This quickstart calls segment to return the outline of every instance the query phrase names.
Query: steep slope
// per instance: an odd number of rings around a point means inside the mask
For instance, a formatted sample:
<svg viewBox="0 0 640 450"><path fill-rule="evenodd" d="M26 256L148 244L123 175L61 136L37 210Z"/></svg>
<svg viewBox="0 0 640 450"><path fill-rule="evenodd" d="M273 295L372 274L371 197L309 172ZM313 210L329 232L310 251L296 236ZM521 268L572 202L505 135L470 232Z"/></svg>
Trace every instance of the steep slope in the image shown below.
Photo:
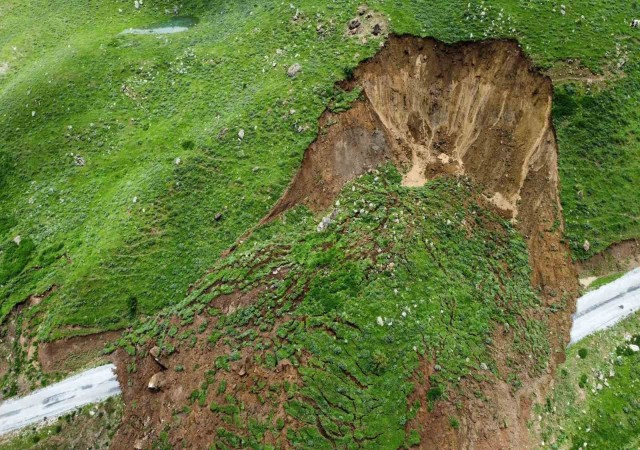
<svg viewBox="0 0 640 450"><path fill-rule="evenodd" d="M419 445L425 448L520 448L528 445L527 422L532 402L540 401L566 343L576 279L563 243L554 133L550 122L551 81L535 71L514 42L504 41L447 45L428 39L392 37L378 55L360 66L342 88L362 90L362 98L344 113L326 112L320 121L319 137L306 152L301 168L285 194L256 231L195 287L193 293L175 310L145 324L122 341L133 361L121 350L118 356L128 418L116 437L116 449L136 440L142 448L162 441L173 446L193 441L240 447L264 444L313 448L352 446L395 448L402 445ZM295 207L301 203L328 214L318 227ZM387 168L378 172L388 162L394 163L403 175Z"/></svg>

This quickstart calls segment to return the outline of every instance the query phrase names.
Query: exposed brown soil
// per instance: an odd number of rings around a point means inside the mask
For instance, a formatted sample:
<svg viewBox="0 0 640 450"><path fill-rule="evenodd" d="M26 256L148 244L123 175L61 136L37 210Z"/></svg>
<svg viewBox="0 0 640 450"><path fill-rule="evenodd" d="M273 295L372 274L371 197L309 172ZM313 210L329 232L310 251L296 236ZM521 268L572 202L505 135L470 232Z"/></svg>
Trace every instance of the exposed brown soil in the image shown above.
<svg viewBox="0 0 640 450"><path fill-rule="evenodd" d="M577 269L581 275L592 275L597 277L617 272L625 272L640 266L640 241L636 239L629 239L612 245L602 252L585 261L580 261L576 263Z"/></svg>
<svg viewBox="0 0 640 450"><path fill-rule="evenodd" d="M168 439L172 448L208 448L215 441L218 428L224 425L238 431L252 419L258 419L272 423L281 418L288 427L296 422L283 411L288 396L283 383L298 384L300 379L297 369L286 360L281 360L275 368L269 369L255 362L255 357L264 357L264 353L249 347L242 348L240 359L230 363L230 372L218 371L214 381L208 374L210 367L217 357L229 355L232 349L221 338L215 345L207 341L215 321L203 314L197 316L191 325L181 328L180 332L194 332L195 340L190 344L181 343L179 337L171 341L178 349L170 355L162 354L157 358L152 357L148 344L145 353L135 359L135 371L130 371L132 360L123 350L118 350L115 355L119 381L124 387L123 396L126 406L124 420L111 445L112 449L151 448L159 441L161 432L167 427L172 427ZM223 315L231 314L239 307L256 302L258 297L269 285L268 277L261 286L248 292L237 291L232 294L219 296L209 306L219 309ZM285 433L276 434L271 431L266 434L264 443L281 448L286 447L287 442ZM243 406L237 416L224 414L224 408L229 405L229 397L235 404ZM204 390L203 401L190 401L191 392L200 388ZM270 331L258 333L264 341L274 340L277 327ZM221 410L214 414L209 410L212 403L221 405ZM153 379L158 383L157 389L149 390L149 382ZM203 389L203 382L210 378L212 383ZM180 322L174 317L173 322L177 326ZM282 277L283 271L273 276ZM188 410L183 409L185 405L191 405Z"/></svg>
<svg viewBox="0 0 640 450"><path fill-rule="evenodd" d="M91 362L96 362L101 359L101 353L107 343L114 341L122 334L121 331L111 331L83 336L79 336L63 339L57 341L41 343L38 346L38 359L42 369L45 373L54 371L69 372L73 371L85 366Z"/></svg>
<svg viewBox="0 0 640 450"><path fill-rule="evenodd" d="M294 205L305 204L317 212L331 206L344 183L386 162L392 162L404 173L403 184L416 187L440 175L466 175L484 187L485 201L511 220L527 241L532 272L531 283L541 294L543 306L529 317L546 322L553 356L543 375L533 375L533 369L516 374L523 385L518 390L504 380L511 374L509 359L520 358L518 367L532 368L536 364L509 347L513 331L499 329L495 333L492 346L500 377L488 373L484 379L463 381L461 389L429 411L424 398L429 386L428 376L438 361L425 361L416 375L416 396L422 401L415 423L421 426L422 448L522 449L530 446L528 423L532 405L543 400L557 362L563 360L578 281L566 246L562 243L563 221L559 199L556 140L551 121L552 86L549 78L536 71L514 41L489 41L448 45L429 39L392 36L377 56L359 65L352 79L342 84L346 90L361 86L364 97L345 113L326 112L321 118L318 138L306 151L301 167L285 193L264 221L271 220ZM200 335L193 346L170 355L166 371L151 357L137 358L137 370L130 374L126 366L131 361L122 351L118 355L119 378L124 387L124 400L128 406L125 421L114 441L114 448L149 447L156 438L163 424L172 424L171 445L194 448L211 443L214 438L210 415L175 410L185 403L193 388L204 379L197 367L203 367L230 349L219 343L211 350ZM242 414L262 417L268 412L251 389L259 383L297 382L298 373L292 366L281 372L266 372L250 363L254 356L245 348L240 359L233 364L226 393L240 399L246 408ZM255 293L217 299L224 313L254 300ZM147 382L157 373L156 381L168 388L155 392L147 390ZM456 431L450 424L450 416L459 417L460 425ZM287 445L283 436L273 436L273 444ZM209 391L205 404L222 397ZM280 417L290 420L281 408L277 410ZM185 371L174 370L184 365Z"/></svg>

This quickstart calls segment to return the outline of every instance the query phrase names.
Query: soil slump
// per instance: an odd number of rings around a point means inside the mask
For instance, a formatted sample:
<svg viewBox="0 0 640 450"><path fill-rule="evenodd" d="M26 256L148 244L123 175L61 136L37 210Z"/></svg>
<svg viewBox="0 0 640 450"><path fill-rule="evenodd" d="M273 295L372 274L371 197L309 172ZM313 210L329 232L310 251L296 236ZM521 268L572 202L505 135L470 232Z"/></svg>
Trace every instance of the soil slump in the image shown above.
<svg viewBox="0 0 640 450"><path fill-rule="evenodd" d="M408 401L423 400L412 425L421 430L420 448L508 449L530 447L528 423L533 403L543 401L557 363L563 359L578 281L562 238L563 222L558 194L557 147L551 120L552 87L550 79L537 72L514 41L491 41L448 45L429 39L392 36L378 55L358 67L352 79L343 83L343 89L362 88L363 96L347 111L339 113L326 112L320 119L318 139L305 152L301 167L285 193L264 221L270 220L294 205L303 203L318 212L331 206L345 182L387 162L392 162L404 173L403 184L416 187L435 177L446 175L466 175L484 187L484 201L512 220L527 241L532 285L539 290L541 302L537 311L522 311L522 320L535 320L548 330L551 356L547 369L536 373L537 362L512 349L513 331L501 325L496 326L491 346L498 374L485 371L482 377L463 380L459 389L447 393L448 399L436 403L433 410L427 407L426 396L434 362L425 360L414 376L417 391ZM161 370L150 357L138 358L138 372L127 372L128 357L121 350L117 356L120 378L127 407L126 420L116 436L112 448L148 448L161 424L175 423L179 429L171 439L194 446L211 442L212 420L206 411L180 421L174 411L203 379L192 372L226 351L223 344L217 343L219 354L206 349L205 340L196 342L192 349L173 354L168 364L186 369L179 379L177 370L162 371L166 388L151 393L146 387L150 377ZM248 418L266 415L256 398L246 394L255 383L288 380L295 384L299 374L291 367L282 372L263 374L258 367L251 367L252 355L243 353L226 374L229 391L249 405ZM225 314L239 305L254 302L255 293L240 298L223 296L214 300ZM513 366L526 368L518 376L519 388L507 380ZM270 437L269 443L288 448L285 432ZM459 427L451 427L451 416L460 418ZM289 421L283 409L275 414ZM203 430L195 437L193 429Z"/></svg>
<svg viewBox="0 0 640 450"><path fill-rule="evenodd" d="M468 386L469 392L481 390L489 401L482 402L471 397L465 400L466 407L460 430L454 433L447 419L457 411L444 406L422 417L425 430L422 441L425 448L526 448L529 440L528 422L532 403L543 400L556 364L563 359L577 290L577 277L562 237L564 226L559 198L556 139L551 120L552 81L537 71L515 41L487 41L448 45L431 39L391 36L383 49L373 58L360 65L351 80L341 83L344 89L362 88L363 96L348 111L337 114L326 112L320 119L319 136L306 152L300 169L286 192L264 221L297 204L302 203L317 211L330 207L344 183L385 162L392 162L404 172L403 185L419 186L436 176L465 174L483 186L488 203L512 220L527 241L532 272L531 283L540 290L543 306L533 319L542 321L548 328L552 359L544 376L534 377L522 374L523 387L516 392L506 381L497 379L483 386ZM508 365L500 343L505 341L503 335L495 333L496 360L504 360L505 374Z"/></svg>

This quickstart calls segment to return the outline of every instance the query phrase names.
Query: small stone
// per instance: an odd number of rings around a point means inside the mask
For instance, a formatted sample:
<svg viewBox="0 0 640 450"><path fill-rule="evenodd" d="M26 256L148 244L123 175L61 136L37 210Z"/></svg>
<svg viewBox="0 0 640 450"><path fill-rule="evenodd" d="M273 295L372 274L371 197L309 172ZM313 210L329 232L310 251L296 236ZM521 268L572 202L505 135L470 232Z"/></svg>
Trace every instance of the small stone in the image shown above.
<svg viewBox="0 0 640 450"><path fill-rule="evenodd" d="M633 344L629 344L629 348L633 353L638 352L640 351L640 347L637 345Z"/></svg>
<svg viewBox="0 0 640 450"><path fill-rule="evenodd" d="M378 316L376 320L378 325L381 326L385 325L384 324L384 321L382 317L380 316Z"/></svg>
<svg viewBox="0 0 640 450"><path fill-rule="evenodd" d="M218 213L214 216L214 220L216 221L220 221L222 219L223 215L222 213Z"/></svg>
<svg viewBox="0 0 640 450"><path fill-rule="evenodd" d="M240 129L238 133L238 138L241 140L243 140L245 135L245 133L244 129Z"/></svg>
<svg viewBox="0 0 640 450"><path fill-rule="evenodd" d="M355 18L357 19L351 19L353 20L349 21L348 26L350 30L355 30L360 27L361 23L359 19Z"/></svg>
<svg viewBox="0 0 640 450"><path fill-rule="evenodd" d="M151 377L148 383L148 389L152 391L159 391L164 385L164 377L162 373L163 372L158 372Z"/></svg>
<svg viewBox="0 0 640 450"><path fill-rule="evenodd" d="M299 63L295 63L289 67L287 71L287 75L292 78L297 76L300 71L301 71L302 67Z"/></svg>
<svg viewBox="0 0 640 450"><path fill-rule="evenodd" d="M590 249L590 242L587 240L585 240L583 244L583 248L585 252L588 252Z"/></svg>
<svg viewBox="0 0 640 450"><path fill-rule="evenodd" d="M372 34L375 36L379 36L382 32L382 28L380 24L375 24L372 30Z"/></svg>
<svg viewBox="0 0 640 450"><path fill-rule="evenodd" d="M135 0L134 3L135 10L136 9L140 9L141 5L141 4L139 0Z"/></svg>
<svg viewBox="0 0 640 450"><path fill-rule="evenodd" d="M174 161L175 164L178 165L181 163L181 158L177 157Z"/></svg>
<svg viewBox="0 0 640 450"><path fill-rule="evenodd" d="M489 369L486 363L481 363L480 365L480 369L486 371L490 370Z"/></svg>
<svg viewBox="0 0 640 450"><path fill-rule="evenodd" d="M317 232L321 232L328 228L331 225L332 221L330 217L329 216L325 216L318 225L316 229Z"/></svg>
<svg viewBox="0 0 640 450"><path fill-rule="evenodd" d="M32 115L33 118L36 114L36 111L32 111L31 115Z"/></svg>
<svg viewBox="0 0 640 450"><path fill-rule="evenodd" d="M22 240L20 235L18 235L13 238L13 242L18 246L20 245L21 241Z"/></svg>

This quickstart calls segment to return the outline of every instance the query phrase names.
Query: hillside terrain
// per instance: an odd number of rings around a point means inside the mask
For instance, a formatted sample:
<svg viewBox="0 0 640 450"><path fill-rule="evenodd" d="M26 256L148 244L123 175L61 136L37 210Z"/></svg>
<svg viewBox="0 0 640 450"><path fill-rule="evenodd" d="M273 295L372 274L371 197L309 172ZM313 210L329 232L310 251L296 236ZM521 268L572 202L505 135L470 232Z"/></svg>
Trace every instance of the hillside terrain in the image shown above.
<svg viewBox="0 0 640 450"><path fill-rule="evenodd" d="M640 229L640 116L640 29L629 25L640 16L639 3L586 0L565 4L543 1L355 1L243 2L184 0L26 2L6 0L0 6L0 366L3 399L21 394L103 361L116 361L124 400L101 406L100 422L81 414L70 420L83 432L100 434L95 446L156 448L532 448L536 446L607 448L633 448L638 442L634 377L637 355L625 349L637 339L637 317L571 348L565 353L579 282L601 284L638 265ZM84 440L68 426L33 432L5 445L73 446ZM603 391L596 380L605 367L618 373ZM599 410L621 424L619 434L597 415Z"/></svg>

